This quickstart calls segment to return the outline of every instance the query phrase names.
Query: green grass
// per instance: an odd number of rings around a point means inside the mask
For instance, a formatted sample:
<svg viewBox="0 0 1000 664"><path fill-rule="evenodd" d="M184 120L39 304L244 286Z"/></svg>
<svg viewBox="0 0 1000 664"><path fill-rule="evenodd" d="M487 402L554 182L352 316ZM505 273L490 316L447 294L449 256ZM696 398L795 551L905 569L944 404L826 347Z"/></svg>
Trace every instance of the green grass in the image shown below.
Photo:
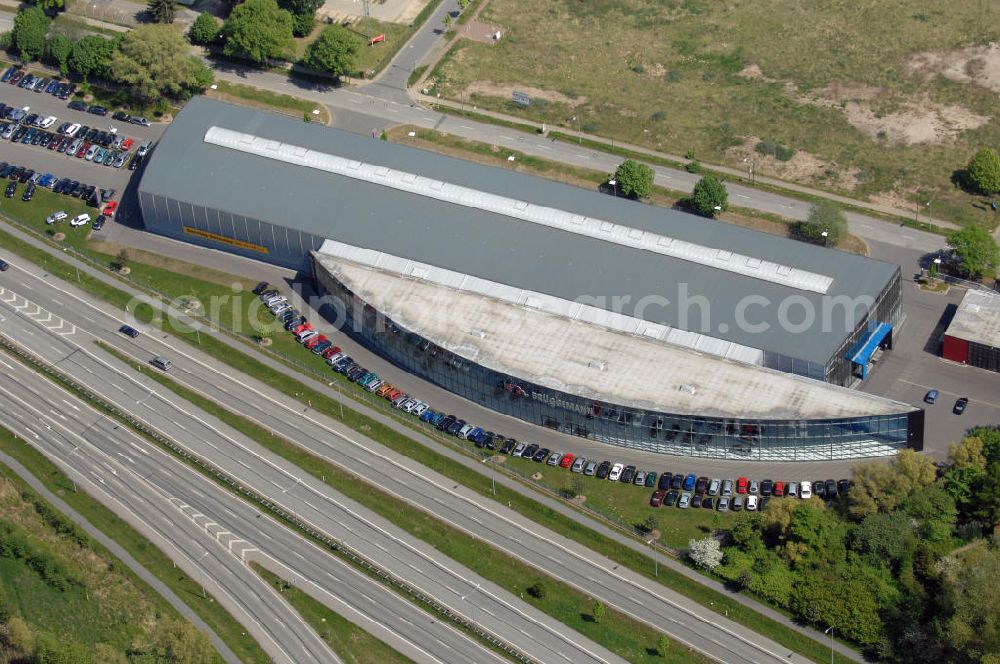
<svg viewBox="0 0 1000 664"><path fill-rule="evenodd" d="M351 499L355 500L489 580L524 596L529 586L542 578L550 591L545 599L533 602L544 612L589 636L600 644L631 662L653 661L642 651L654 647L660 634L641 623L609 609L609 616L599 628L584 616L593 602L591 598L554 578L547 577L533 568L421 510L396 499L391 495L279 436L274 435L249 419L224 408L217 403L157 372L144 372L182 398L225 422L267 449L289 461ZM144 365L101 342L95 342L104 350L141 371ZM708 661L689 654L685 661Z"/></svg>
<svg viewBox="0 0 1000 664"><path fill-rule="evenodd" d="M7 430L0 428L0 449L21 463L52 492L58 495L89 522L123 547L144 567L163 582L203 619L243 662L263 664L271 660L252 637L245 635L245 629L209 595L203 598L201 586L177 569L166 555L96 499L85 493L75 491L73 482L57 467L40 453L19 440ZM147 589L147 594L156 594L122 565L122 573L130 576L134 582ZM162 611L174 611L160 597Z"/></svg>
<svg viewBox="0 0 1000 664"><path fill-rule="evenodd" d="M420 65L414 69L411 73L408 78L407 85L408 88L416 84L416 83L427 69L427 65Z"/></svg>
<svg viewBox="0 0 1000 664"><path fill-rule="evenodd" d="M308 115L312 121L316 121L325 125L329 123L330 117L328 109L321 103L285 94L277 93L247 85L222 81L216 81L217 89L213 91L208 91L208 95L230 101L241 102L248 102L252 106L294 115L298 117ZM311 114L314 109L320 109L319 115Z"/></svg>
<svg viewBox="0 0 1000 664"><path fill-rule="evenodd" d="M46 188L38 187L31 201L25 203L21 197L26 185L19 184L15 196L11 198L0 198L0 213L19 219L31 226L37 232L50 236L58 231L65 234L64 244L79 249L84 246L91 232L91 224L74 228L69 225L69 220L81 213L88 213L93 220L99 214L99 210L88 205L78 198L57 194ZM52 225L45 225L45 218L57 210L65 211L69 217Z"/></svg>
<svg viewBox="0 0 1000 664"><path fill-rule="evenodd" d="M492 496L490 478L469 470L454 460L420 444L390 428L361 415L345 406L342 418L340 402L313 388L263 364L245 353L234 353L230 347L207 334L200 335L200 349L237 370L252 376L286 395L312 403L313 408L375 439L397 452L413 459L483 494ZM708 588L675 571L661 570L657 580L707 607L728 612L728 617L818 662L824 661L825 646L740 604L731 598ZM499 486L496 497L499 501L508 500L513 508L523 515L652 579L652 560L647 556L622 547L612 540L597 533L584 524L564 518L533 500ZM284 337L291 347L285 355L300 366L316 362L316 357L281 333L275 336L276 347ZM161 287L178 289L167 292L177 296L191 293L195 285L191 279L174 273ZM336 374L329 373L344 392L367 403L371 397ZM194 332L174 331L175 335L194 345L199 342ZM48 263L64 274L73 272L63 262L46 257ZM118 299L127 298L122 292L104 285L103 289L112 291ZM233 308L227 313L238 317L245 314ZM431 428L420 427L426 434L437 435ZM405 422L412 427L418 426L409 418Z"/></svg>
<svg viewBox="0 0 1000 664"><path fill-rule="evenodd" d="M953 187L951 177L979 147L1000 145L1000 124L990 121L929 143L905 143L864 128L892 121L891 131L907 131L917 123L893 113L922 113L933 104L952 105L989 120L995 116L995 91L982 86L948 80L919 67L911 69L911 58L920 53L946 51L995 41L1000 4L970 1L943 7L934 0L884 2L865 7L861 15L844 3L822 0L806 9L794 0L733 5L722 0L627 0L624 4L601 0L583 4L570 0L550 0L527 4L510 0L493 0L483 10L480 20L505 27L504 37L497 45L460 40L439 69L441 95L457 101L466 90L466 102L542 122L576 128L570 117L579 117L584 131L675 154L695 153L701 161L739 167L758 140L772 140L818 159L821 167L790 172L787 176L805 184L863 198L891 190L921 206L929 195L938 211L961 223L996 224L995 215L978 207L979 200ZM529 85L546 91L529 108L513 107L497 89ZM776 162L758 158L758 173L769 174L769 164ZM476 83L487 83L479 94L467 94ZM963 113L944 110L943 115L953 120ZM760 75L746 75L749 66L759 67ZM849 115L855 103L862 112Z"/></svg>
<svg viewBox="0 0 1000 664"><path fill-rule="evenodd" d="M250 563L251 568L266 581L277 589L306 622L316 631L345 664L412 664L413 660L401 654L356 625L347 620L307 594L256 563Z"/></svg>

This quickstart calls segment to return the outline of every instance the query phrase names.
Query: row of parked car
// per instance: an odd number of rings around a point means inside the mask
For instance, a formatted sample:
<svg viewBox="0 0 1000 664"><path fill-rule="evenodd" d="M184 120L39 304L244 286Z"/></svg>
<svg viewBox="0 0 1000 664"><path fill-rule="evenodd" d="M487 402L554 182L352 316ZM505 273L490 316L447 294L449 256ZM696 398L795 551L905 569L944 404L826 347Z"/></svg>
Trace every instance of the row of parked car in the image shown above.
<svg viewBox="0 0 1000 664"><path fill-rule="evenodd" d="M716 509L722 511L763 509L772 497L820 498L830 500L848 495L850 480L778 481L767 479L759 481L740 476L737 480L702 477L689 474L641 470L635 466L606 460L592 459L552 450L535 443L521 441L488 431L454 415L434 410L429 404L405 393L356 362L331 340L316 330L288 299L262 281L253 291L299 342L314 353L323 357L332 368L367 390L390 401L393 406L420 419L441 431L472 442L479 448L492 450L585 475L655 489L649 501L652 507L671 506Z"/></svg>
<svg viewBox="0 0 1000 664"><path fill-rule="evenodd" d="M45 92L64 100L68 99L78 88L75 84L61 81L56 78L47 78L30 74L14 66L10 66L0 78L0 82L8 83L24 89L40 93Z"/></svg>
<svg viewBox="0 0 1000 664"><path fill-rule="evenodd" d="M140 145L133 156L130 151L135 144L135 138L74 123L64 122L54 131L47 131L58 119L54 116L43 117L35 113L27 114L25 110L0 104L0 117L8 121L0 123L0 137L18 143L34 145L99 164L120 168L127 163L129 170L135 170L152 146L152 141L147 141Z"/></svg>
<svg viewBox="0 0 1000 664"><path fill-rule="evenodd" d="M108 218L116 213L119 204L113 198L117 192L113 189L102 189L65 178L59 178L51 173L37 173L31 169L0 161L0 179L10 179L3 194L7 198L13 198L16 194L18 183L25 185L21 200L27 202L31 201L38 187L48 188L54 192L74 197L78 197L94 207L102 208L102 213L93 222L93 230L100 230ZM68 218L67 212L60 210L49 215L45 222L50 225ZM81 214L70 220L69 224L74 227L85 225L91 221L90 214Z"/></svg>

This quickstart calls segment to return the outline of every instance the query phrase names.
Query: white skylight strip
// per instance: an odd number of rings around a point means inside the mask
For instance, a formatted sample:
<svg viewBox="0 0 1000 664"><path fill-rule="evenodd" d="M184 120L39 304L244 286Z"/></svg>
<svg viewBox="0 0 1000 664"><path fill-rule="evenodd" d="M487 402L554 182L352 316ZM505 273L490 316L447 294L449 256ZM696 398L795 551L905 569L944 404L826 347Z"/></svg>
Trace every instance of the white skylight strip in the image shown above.
<svg viewBox="0 0 1000 664"><path fill-rule="evenodd" d="M204 142L296 165L305 166L454 204L494 213L600 240L676 258L801 290L826 293L834 281L831 277L723 249L708 247L607 221L586 217L559 209L531 204L527 202L376 165L351 160L334 155L304 148L214 126L206 130Z"/></svg>
<svg viewBox="0 0 1000 664"><path fill-rule="evenodd" d="M362 248L326 239L320 248L319 253L456 290L467 292L616 331L642 337L656 339L670 344L745 363L759 366L763 365L763 351L717 338L674 328L577 302L472 276L370 249Z"/></svg>

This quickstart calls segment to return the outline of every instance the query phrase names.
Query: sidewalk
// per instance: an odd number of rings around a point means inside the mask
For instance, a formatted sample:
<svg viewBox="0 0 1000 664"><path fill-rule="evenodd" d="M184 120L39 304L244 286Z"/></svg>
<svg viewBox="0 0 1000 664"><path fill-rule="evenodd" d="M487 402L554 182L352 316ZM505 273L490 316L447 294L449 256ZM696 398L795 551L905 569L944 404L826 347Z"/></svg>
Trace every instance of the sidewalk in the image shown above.
<svg viewBox="0 0 1000 664"><path fill-rule="evenodd" d="M858 200L832 193L764 176L754 176L755 182L764 184L777 189L817 198L822 198L861 209L902 218L909 219L913 216L913 212L879 204ZM685 165L693 161L684 157L655 151L641 146L620 142L560 126L554 127L547 125L547 130L557 129L559 133L601 144L612 149L621 149ZM466 109L469 105L456 101L425 95L414 88L410 90L411 97L422 104L440 106L455 109ZM493 111L476 108L474 113L505 122L535 127L540 133L541 123ZM744 183L747 178L747 171L701 162L708 169L728 175ZM942 219L922 217L922 221L949 230L962 228L958 225Z"/></svg>
<svg viewBox="0 0 1000 664"><path fill-rule="evenodd" d="M496 482L535 501L567 518L582 524L621 545L647 556L650 552L649 545L625 534L618 529L583 515L564 501L554 498L500 472L496 476ZM667 547L658 547L660 554L657 558L658 564L670 568L703 585L726 595L744 606L818 642L823 643L826 637L820 632L798 624L779 612L743 594L730 591L720 582L704 576L669 556ZM432 449L457 461L473 472L483 473L481 461L463 454L456 454L453 448L379 411L352 399L347 402L350 408ZM300 373L263 353L254 353L249 347L225 334L216 334L215 338L237 351L250 355L263 364L295 380L308 382L313 389L324 392L330 399L341 399L344 394L329 383L319 381L306 373ZM8 223L3 229L62 261L79 264L80 271L121 290L137 295L141 293L110 274L82 262L75 261L73 257L29 235ZM866 661L860 654L838 642L834 642L834 650L858 663ZM351 436L365 435L349 429ZM650 566L654 567L654 560L649 560ZM371 441L371 445L380 445L375 441Z"/></svg>

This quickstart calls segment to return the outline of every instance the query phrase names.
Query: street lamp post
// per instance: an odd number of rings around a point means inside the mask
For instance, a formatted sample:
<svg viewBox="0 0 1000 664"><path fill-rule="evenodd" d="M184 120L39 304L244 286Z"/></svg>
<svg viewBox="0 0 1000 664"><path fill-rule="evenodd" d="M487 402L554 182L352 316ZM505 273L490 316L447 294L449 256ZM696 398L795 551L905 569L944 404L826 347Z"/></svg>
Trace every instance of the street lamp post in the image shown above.
<svg viewBox="0 0 1000 664"><path fill-rule="evenodd" d="M578 119L578 116L573 116L571 120L577 123L578 141L579 144L582 145L582 136L580 132L580 123Z"/></svg>
<svg viewBox="0 0 1000 664"><path fill-rule="evenodd" d="M829 234L827 230L825 230L821 232L821 236L823 237L823 243L825 247L828 246L828 236Z"/></svg>
<svg viewBox="0 0 1000 664"><path fill-rule="evenodd" d="M617 197L617 183L616 179L609 179L608 184L612 185L614 190L614 196Z"/></svg>
<svg viewBox="0 0 1000 664"><path fill-rule="evenodd" d="M833 632L834 628L832 626L823 632L830 635L830 658L831 664L834 664L834 651L833 636Z"/></svg>
<svg viewBox="0 0 1000 664"><path fill-rule="evenodd" d="M649 538L648 543L652 550L654 562L654 576L658 578L658 560L656 547L654 538Z"/></svg>

